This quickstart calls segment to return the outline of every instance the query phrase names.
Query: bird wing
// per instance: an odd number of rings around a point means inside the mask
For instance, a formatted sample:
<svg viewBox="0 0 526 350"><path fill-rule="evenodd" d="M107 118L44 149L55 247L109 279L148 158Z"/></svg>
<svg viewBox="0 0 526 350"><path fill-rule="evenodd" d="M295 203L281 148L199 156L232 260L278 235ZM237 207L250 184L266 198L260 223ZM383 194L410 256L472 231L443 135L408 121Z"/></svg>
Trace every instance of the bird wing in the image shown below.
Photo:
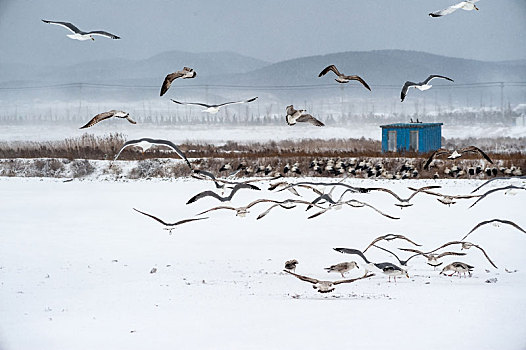
<svg viewBox="0 0 526 350"><path fill-rule="evenodd" d="M434 17L438 17L446 15L452 13L460 8L464 5L465 1L463 1L459 3L451 6L447 8L442 10L429 13L429 16Z"/></svg>
<svg viewBox="0 0 526 350"><path fill-rule="evenodd" d="M344 283L351 283L356 281L359 280L372 277L376 275L375 274L366 272L363 276L351 279L341 280L335 281L331 283L334 285L336 285Z"/></svg>
<svg viewBox="0 0 526 350"><path fill-rule="evenodd" d="M229 206L218 206L204 211L197 214L195 215L198 216L204 214L208 212L209 212L222 209L237 210L236 208Z"/></svg>
<svg viewBox="0 0 526 350"><path fill-rule="evenodd" d="M308 217L308 219L311 219L316 217L327 212L329 210L333 208L330 206L326 208L325 208L318 212Z"/></svg>
<svg viewBox="0 0 526 350"><path fill-rule="evenodd" d="M292 275L296 277L301 280L314 284L316 284L320 282L319 280L305 276L297 274L287 270L283 270L283 271Z"/></svg>
<svg viewBox="0 0 526 350"><path fill-rule="evenodd" d="M491 219L493 220L489 220L483 221L479 223L462 238L461 241L462 241L467 238L467 236L480 227L489 223L494 222L499 222L501 223L510 225L516 228L524 233L526 233L526 231L520 227L520 226L513 222L508 220L498 219Z"/></svg>
<svg viewBox="0 0 526 350"><path fill-rule="evenodd" d="M209 190L208 190L197 194L188 200L186 204L190 204L195 202L200 199L209 196L211 196L221 201L225 201L225 199L214 192Z"/></svg>
<svg viewBox="0 0 526 350"><path fill-rule="evenodd" d="M178 156L186 162L190 169L192 169L192 167L190 163L183 152L172 142L168 140L158 139L142 138L144 139L138 140L140 141L142 140L147 141L153 144L166 146L174 150Z"/></svg>
<svg viewBox="0 0 526 350"><path fill-rule="evenodd" d="M445 76L437 75L431 75L426 79L425 79L422 85L426 84L430 81L435 78L440 78L448 80L453 82L454 80Z"/></svg>
<svg viewBox="0 0 526 350"><path fill-rule="evenodd" d="M346 77L351 80L355 80L360 82L364 87L370 91L372 91L371 90L368 84L360 77L356 75L354 75Z"/></svg>
<svg viewBox="0 0 526 350"><path fill-rule="evenodd" d="M510 186L507 186L500 188L493 189L488 191L479 197L469 208L473 207L477 203L488 195L495 192L510 189L522 189L526 190L526 188L522 187L518 187L513 185L508 185Z"/></svg>
<svg viewBox="0 0 526 350"><path fill-rule="evenodd" d="M137 124L137 122L132 119L128 116L124 119L128 120L131 124Z"/></svg>
<svg viewBox="0 0 526 350"><path fill-rule="evenodd" d="M444 154L450 154L452 153L448 150L443 148L439 148L431 154L431 155L426 162L424 166L424 169L427 170L431 162L434 158Z"/></svg>
<svg viewBox="0 0 526 350"><path fill-rule="evenodd" d="M496 268L498 268L494 263L489 257L485 251L484 249L477 245L473 244L472 245L476 248L477 248L482 251L482 252L486 258L490 263L490 264Z"/></svg>
<svg viewBox="0 0 526 350"><path fill-rule="evenodd" d="M160 95L161 96L162 96L167 92L171 85L172 81L184 75L184 73L179 71L172 73L167 75L164 80L161 88Z"/></svg>
<svg viewBox="0 0 526 350"><path fill-rule="evenodd" d="M334 248L332 249L341 253L359 255L366 263L370 263L370 262L360 250L351 248Z"/></svg>
<svg viewBox="0 0 526 350"><path fill-rule="evenodd" d="M307 122L312 124L316 126L324 126L324 124L320 121L309 114L304 114L299 117L298 117L296 121L299 122Z"/></svg>
<svg viewBox="0 0 526 350"><path fill-rule="evenodd" d="M392 190L385 188L375 187L377 188L367 188L368 191L380 191L385 192L390 194L394 197L399 201L401 202L405 201L394 192Z"/></svg>
<svg viewBox="0 0 526 350"><path fill-rule="evenodd" d="M433 185L429 186L425 186L417 189L410 187L407 188L414 191L410 196L409 196L407 200L409 201L411 199L417 194L421 192L425 192L431 189L437 189L442 187L439 185ZM435 193L431 192L429 193L433 193L433 194Z"/></svg>
<svg viewBox="0 0 526 350"><path fill-rule="evenodd" d="M427 257L427 253L425 253L419 250L412 248L397 248L404 251L412 252L417 254L422 255Z"/></svg>
<svg viewBox="0 0 526 350"><path fill-rule="evenodd" d="M395 219L396 220L400 219L399 217L395 217L385 213L371 205L367 203L359 201L353 199L353 200L348 201L345 203L353 207L352 203L357 203L363 206L366 206L374 210L378 213L382 215L391 219Z"/></svg>
<svg viewBox="0 0 526 350"><path fill-rule="evenodd" d="M325 68L319 73L318 77L321 77L328 73L330 71L334 72L337 76L341 76L342 75L338 70L335 65L330 65Z"/></svg>
<svg viewBox="0 0 526 350"><path fill-rule="evenodd" d="M124 144L119 151L115 157L113 161L117 160L117 159L123 150L127 147L138 143L142 141L144 139L139 139L135 140L130 140L124 143Z"/></svg>
<svg viewBox="0 0 526 350"><path fill-rule="evenodd" d="M171 99L171 101L177 104L184 105L196 105L205 107L209 108L214 106L202 103L186 102L182 102Z"/></svg>
<svg viewBox="0 0 526 350"><path fill-rule="evenodd" d="M475 152L475 153L477 152L481 154L486 160L492 164L493 164L493 162L485 152L484 152L480 149L474 146L468 146L470 147L463 148L459 151L460 153Z"/></svg>
<svg viewBox="0 0 526 350"><path fill-rule="evenodd" d="M382 250L389 253L395 257L401 265L404 265L397 255L391 251L382 247L378 246L377 246L373 244L372 246L374 247ZM416 254L411 257L418 255L420 254Z"/></svg>
<svg viewBox="0 0 526 350"><path fill-rule="evenodd" d="M244 183L237 183L232 189L230 195L224 198L224 199L231 200L234 195L238 190L246 188L246 189L259 190L260 190L260 188L256 186L250 184Z"/></svg>
<svg viewBox="0 0 526 350"><path fill-rule="evenodd" d="M61 22L45 20L41 20L44 22L50 24L61 26L66 28L72 32L75 33L82 33L82 31L74 25L72 23L66 22Z"/></svg>
<svg viewBox="0 0 526 350"><path fill-rule="evenodd" d="M105 31L91 31L86 34L88 34L92 35L101 36L113 39L120 39L120 37Z"/></svg>
<svg viewBox="0 0 526 350"><path fill-rule="evenodd" d="M406 81L403 87L402 86L402 90L400 93L400 98L403 100L400 102L404 102L404 100L407 94L407 91L411 86L418 85L417 83L413 83L412 81Z"/></svg>
<svg viewBox="0 0 526 350"><path fill-rule="evenodd" d="M444 252L436 256L437 260L438 259L445 256L452 255L458 256L462 256L466 255L466 253L458 252Z"/></svg>
<svg viewBox="0 0 526 350"><path fill-rule="evenodd" d="M215 106L215 107L219 107L228 105L237 104L249 103L254 101L259 97L255 97L247 100L232 102L228 102L216 105Z"/></svg>
<svg viewBox="0 0 526 350"><path fill-rule="evenodd" d="M186 219L179 221L175 223L167 223L155 216L141 211L137 209L133 208L136 211L144 215L152 218L157 221L166 226L174 226L179 225L184 223L199 220L206 219L208 218L196 218Z"/></svg>
<svg viewBox="0 0 526 350"><path fill-rule="evenodd" d="M255 218L258 220L262 218L268 214L272 209L278 206L279 206L285 209L292 209L296 207L295 205L289 206L287 206L282 203L276 203L272 205L266 210L257 216L259 217Z"/></svg>
<svg viewBox="0 0 526 350"><path fill-rule="evenodd" d="M88 123L81 127L79 128L82 129L90 127L103 120L108 119L114 116L114 112L110 111L108 112L106 112L98 114L91 119Z"/></svg>

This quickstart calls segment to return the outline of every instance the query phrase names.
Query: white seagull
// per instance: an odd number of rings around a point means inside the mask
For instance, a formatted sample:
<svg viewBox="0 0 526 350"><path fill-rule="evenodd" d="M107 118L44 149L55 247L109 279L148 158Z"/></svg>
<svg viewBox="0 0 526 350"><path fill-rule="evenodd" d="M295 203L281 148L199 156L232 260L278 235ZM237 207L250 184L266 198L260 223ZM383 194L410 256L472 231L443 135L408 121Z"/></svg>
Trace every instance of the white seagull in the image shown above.
<svg viewBox="0 0 526 350"><path fill-rule="evenodd" d="M324 281L309 277L297 274L287 270L282 270L285 272L294 276L303 281L313 284L313 288L317 290L320 293L329 293L334 291L336 285L344 283L351 283L362 279L369 278L375 276L373 273L369 273L367 272L361 277L350 279L334 281Z"/></svg>
<svg viewBox="0 0 526 350"><path fill-rule="evenodd" d="M163 96L167 91L170 88L171 84L175 79L180 78L186 79L193 78L196 76L196 72L191 68L187 67L184 67L181 71L177 71L166 76L162 85L160 93L160 96Z"/></svg>
<svg viewBox="0 0 526 350"><path fill-rule="evenodd" d="M442 10L429 13L429 16L434 17L439 17L450 14L454 12L459 9L462 9L468 11L475 10L479 10L474 3L480 1L478 0L470 0L466 1L463 1L447 8Z"/></svg>
<svg viewBox="0 0 526 350"><path fill-rule="evenodd" d="M192 168L190 163L183 152L172 142L167 140L146 138L142 138L140 139L127 141L122 147L114 158L114 162L118 158L122 151L127 147L132 146L136 146L142 148L143 154L147 150L153 146L165 146L170 148L176 152L178 156L184 160L190 168Z"/></svg>
<svg viewBox="0 0 526 350"><path fill-rule="evenodd" d="M241 101L232 102L228 102L220 104L215 104L211 105L203 103L186 102L182 102L171 99L171 101L177 104L184 105L196 105L204 107L207 107L201 112L211 113L209 114L214 114L218 113L220 108L229 105L238 104L249 103L254 101L259 97L255 97L250 99Z"/></svg>
<svg viewBox="0 0 526 350"><path fill-rule="evenodd" d="M416 83L410 81L406 81L402 89L401 94L401 101L403 102L408 92L408 89L412 87L419 89L420 91L424 91L429 89L433 86L429 84L428 83L434 78L440 78L448 80L453 82L454 80L450 78L444 76L438 75L430 75L429 77L422 82Z"/></svg>
<svg viewBox="0 0 526 350"><path fill-rule="evenodd" d="M68 22L59 22L57 21L41 20L45 23L61 26L70 30L73 34L66 35L69 38L82 41L89 40L96 40L92 37L95 35L101 36L113 39L120 39L120 37L105 31L95 31L85 32L81 30L74 25Z"/></svg>
<svg viewBox="0 0 526 350"><path fill-rule="evenodd" d="M91 119L88 123L81 127L79 128L81 129L88 128L92 126L101 121L108 119L112 117L123 118L127 120L132 124L136 124L136 122L129 117L129 113L123 112L125 111L114 110L110 110L110 111L98 114Z"/></svg>
<svg viewBox="0 0 526 350"><path fill-rule="evenodd" d="M173 223L167 223L161 219L155 216L141 211L137 209L133 208L136 211L146 216L150 217L159 222L165 226L167 226L165 229L169 231L170 235L171 234L173 229L175 229L175 226L185 223L198 220L208 219L208 217L194 218L186 219Z"/></svg>
<svg viewBox="0 0 526 350"><path fill-rule="evenodd" d="M320 121L309 114L305 114L306 110L295 110L292 104L286 107L287 116L286 114L286 121L289 126L295 125L298 122L307 122L312 124L316 126L324 126L324 124Z"/></svg>

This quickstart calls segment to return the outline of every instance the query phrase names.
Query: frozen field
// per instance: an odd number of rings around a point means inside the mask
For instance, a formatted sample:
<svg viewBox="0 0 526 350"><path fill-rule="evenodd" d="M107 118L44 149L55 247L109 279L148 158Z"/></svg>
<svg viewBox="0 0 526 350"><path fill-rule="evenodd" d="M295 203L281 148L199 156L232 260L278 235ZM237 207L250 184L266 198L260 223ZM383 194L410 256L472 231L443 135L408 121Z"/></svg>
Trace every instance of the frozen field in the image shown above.
<svg viewBox="0 0 526 350"><path fill-rule="evenodd" d="M236 217L233 211L220 210L209 213L209 219L181 225L170 236L159 223L132 210L137 208L174 223L220 203L208 197L186 206L186 201L196 193L213 187L212 183L194 180L113 182L109 181L76 181L64 183L60 180L28 178L0 178L0 349L332 349L526 349L526 277L526 235L507 225L487 225L472 233L467 240L482 246L500 269L494 269L479 251L471 248L464 257L446 257L443 262L462 261L475 266L473 277L465 278L439 276L421 257L410 260L409 279L401 278L393 284L381 273L370 279L337 286L332 294L319 294L308 284L281 272L285 261L294 258L299 261L297 273L321 279L340 280L339 274L328 274L322 268L341 262L355 260L362 266L347 273L351 278L363 275L363 262L359 257L336 253L332 247L365 248L375 237L389 233L401 233L423 245L422 250L431 250L449 241L459 240L479 221L496 218L512 220L526 228L526 190L513 196L498 191L468 210L474 199L462 200L448 208L433 197L419 193L413 200L414 206L402 210L394 205L395 199L386 193L355 194L348 197L367 202L400 220L387 219L368 208L346 207L309 220L303 206L289 210L275 209L261 221L255 219L268 205L255 205L246 218ZM407 186L442 185L441 193L467 194L482 182L474 180L414 180L400 181L348 180L351 185L388 187L404 197L410 194ZM294 196L288 192L267 192L268 183L260 182L261 191L240 190L231 202L236 207L258 198L286 199ZM403 257L409 256L396 248L411 247L406 241L390 241L379 244ZM371 261L396 261L386 253L372 247L366 254ZM299 189L306 199L314 199L312 192ZM503 181L487 185L488 189L508 183ZM495 277L496 283L484 283Z"/></svg>
<svg viewBox="0 0 526 350"><path fill-rule="evenodd" d="M102 136L118 131L126 135L130 139L145 137L168 139L175 143L192 142L204 142L216 144L228 142L261 142L320 138L321 139L340 138L369 138L375 140L381 140L381 129L379 124L365 124L341 126L326 126L322 128L313 128L306 125L296 125L295 127L263 125L245 126L189 125L158 126L147 124L138 126L111 120L88 130L80 130L74 125L31 124L25 125L3 125L0 141L51 141L79 137L86 133ZM480 126L450 125L445 124L442 130L442 136L446 138L464 138L485 136L497 138L505 136L520 138L526 136L526 127L514 126L478 125Z"/></svg>

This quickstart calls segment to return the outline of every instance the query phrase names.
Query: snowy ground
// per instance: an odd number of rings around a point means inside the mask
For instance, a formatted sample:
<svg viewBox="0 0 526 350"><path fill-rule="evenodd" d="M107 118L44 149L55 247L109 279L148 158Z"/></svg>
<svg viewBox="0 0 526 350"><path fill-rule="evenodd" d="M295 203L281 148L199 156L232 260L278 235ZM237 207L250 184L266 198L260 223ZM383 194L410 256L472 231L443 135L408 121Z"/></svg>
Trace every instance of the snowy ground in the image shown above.
<svg viewBox="0 0 526 350"><path fill-rule="evenodd" d="M297 125L293 127L283 126L263 126L259 125L249 126L185 125L157 126L150 124L145 124L138 127L118 120L99 124L88 131L79 129L73 125L54 124L14 125L3 125L0 141L48 141L79 137L86 133L102 136L118 131L126 135L130 139L145 137L168 139L175 143L192 142L204 142L218 144L229 141L236 142L260 142L319 138L323 139L338 138L368 138L376 140L381 140L381 127L376 124L366 124L342 126L326 126L322 128L314 128L308 125ZM442 137L449 138L490 137L524 137L526 133L526 126L509 126L481 125L476 127L463 125L444 125L442 131Z"/></svg>
<svg viewBox="0 0 526 350"><path fill-rule="evenodd" d="M461 239L478 221L493 218L509 219L526 228L526 190L514 196L495 193L468 210L473 198L448 207L428 195L416 195L413 206L402 210L394 206L395 200L386 193L359 194L347 197L365 201L401 220L390 220L367 208L342 208L308 221L303 207L287 210L276 209L262 220L254 218L268 206L256 205L246 218L237 218L232 211L209 212L209 219L181 225L170 236L158 222L133 211L133 207L152 213L170 222L190 217L219 203L208 197L190 205L184 203L199 191L213 188L211 183L194 180L113 182L109 181L76 181L65 183L57 179L0 178L0 349L326 349L526 349L524 318L526 311L526 235L511 227L486 225L473 233L467 240L481 245L500 269L493 269L478 250L470 249L465 257L447 257L444 262L463 261L475 266L473 278L441 277L420 258L411 259L410 277L391 284L380 272L371 279L341 285L331 294L319 294L308 284L281 272L285 259L299 259L298 273L322 279L342 279L338 274L328 275L322 268L339 262L354 260L362 264L360 257L338 254L331 248L339 246L364 249L374 237L388 233L403 233L422 245L424 249L432 249L448 241ZM364 186L387 186L405 197L411 193L406 187L437 183L444 187L439 191L452 194L467 194L481 182L473 180L417 180L397 181L356 179L349 183ZM289 192L269 193L266 183L261 183L262 191L243 190L237 193L232 204L243 205L257 198L291 198ZM388 254L372 248L366 253L372 261L393 261ZM410 247L405 241L382 242L385 248ZM363 273L363 266L347 274L355 278ZM313 199L312 192L299 190L306 198ZM497 283L484 283L491 278L497 278ZM503 180L488 187L506 184Z"/></svg>

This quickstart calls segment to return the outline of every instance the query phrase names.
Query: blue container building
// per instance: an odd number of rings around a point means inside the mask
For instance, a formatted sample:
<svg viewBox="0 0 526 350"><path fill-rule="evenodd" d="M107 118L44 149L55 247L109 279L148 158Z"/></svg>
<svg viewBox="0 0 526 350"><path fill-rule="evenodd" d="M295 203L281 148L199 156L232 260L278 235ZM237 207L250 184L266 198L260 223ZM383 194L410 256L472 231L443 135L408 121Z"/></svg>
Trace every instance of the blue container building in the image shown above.
<svg viewBox="0 0 526 350"><path fill-rule="evenodd" d="M441 127L444 123L429 123L413 122L411 123L398 123L386 125L381 125L382 131L382 152L414 152L425 153L436 150L441 147Z"/></svg>

